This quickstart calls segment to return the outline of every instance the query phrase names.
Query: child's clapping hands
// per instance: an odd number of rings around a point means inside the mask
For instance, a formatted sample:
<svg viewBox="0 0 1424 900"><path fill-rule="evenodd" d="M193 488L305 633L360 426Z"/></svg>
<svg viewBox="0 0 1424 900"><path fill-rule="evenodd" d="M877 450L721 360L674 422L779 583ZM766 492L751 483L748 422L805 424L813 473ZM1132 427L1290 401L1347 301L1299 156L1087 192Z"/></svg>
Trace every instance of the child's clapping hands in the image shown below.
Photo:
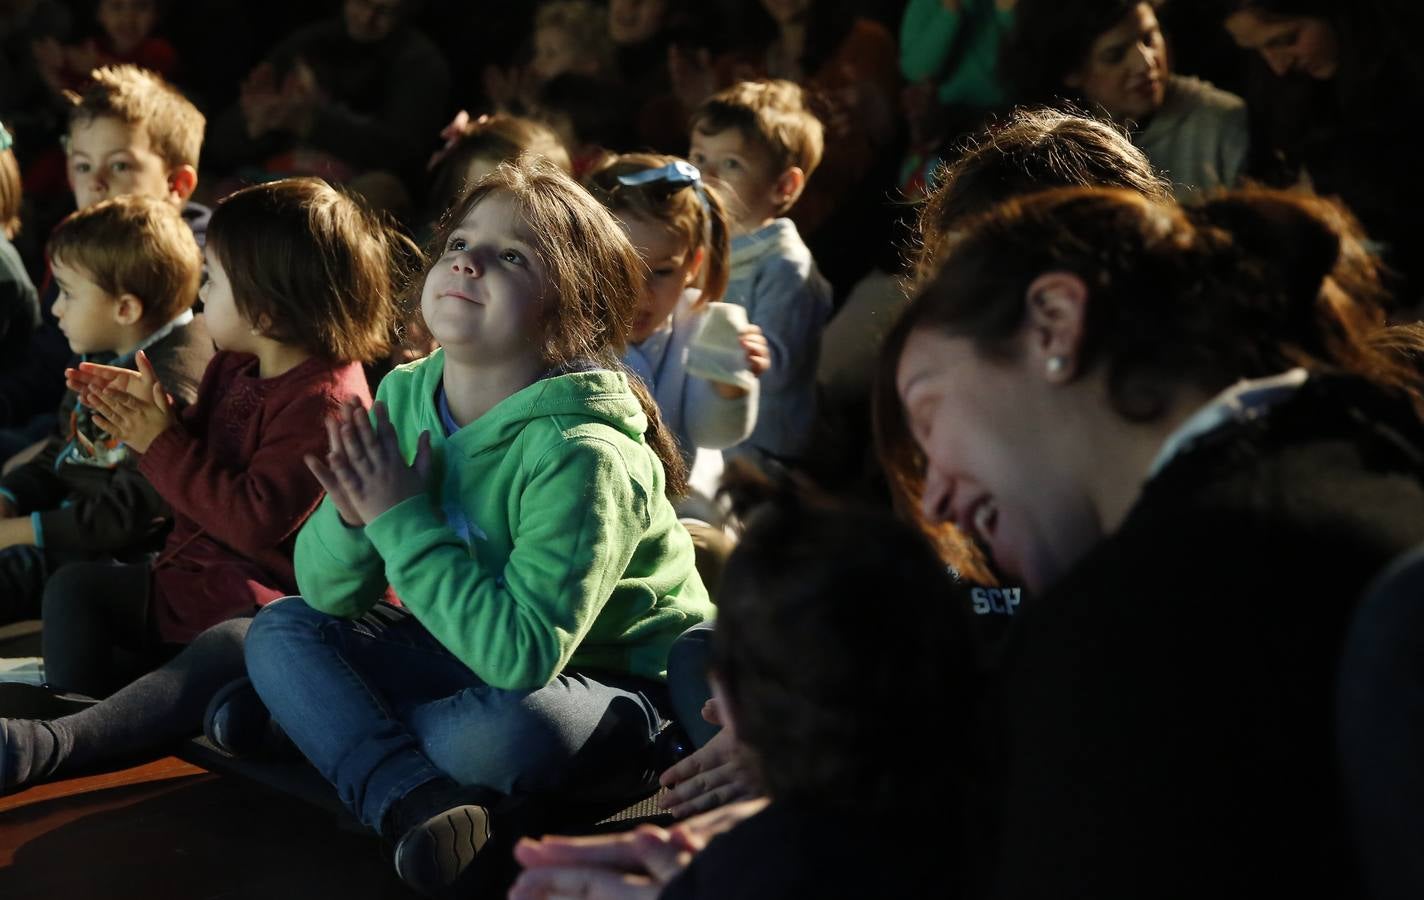
<svg viewBox="0 0 1424 900"><path fill-rule="evenodd" d="M306 464L327 492L343 521L350 526L363 526L406 499L424 493L432 456L429 431L421 433L413 463L406 465L384 402L374 404L375 423L373 427L365 405L353 398L334 418L327 420L329 448L325 461L309 454L305 458Z"/></svg>
<svg viewBox="0 0 1424 900"><path fill-rule="evenodd" d="M107 432L138 453L143 454L158 436L179 421L171 399L161 384L151 363L143 351L139 351L137 358L138 371L84 362L76 369L66 369L67 386L78 393L83 404L94 411L95 422Z"/></svg>

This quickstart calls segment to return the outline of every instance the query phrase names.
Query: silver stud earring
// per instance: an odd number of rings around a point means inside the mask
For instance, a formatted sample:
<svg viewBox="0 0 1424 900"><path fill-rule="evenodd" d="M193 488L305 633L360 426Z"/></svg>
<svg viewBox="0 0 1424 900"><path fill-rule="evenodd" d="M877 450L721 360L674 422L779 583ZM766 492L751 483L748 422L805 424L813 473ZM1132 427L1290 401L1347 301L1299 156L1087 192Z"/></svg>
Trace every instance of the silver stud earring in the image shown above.
<svg viewBox="0 0 1424 900"><path fill-rule="evenodd" d="M1067 360L1065 356L1056 355L1048 358L1046 362L1046 371L1048 376L1056 378L1061 376L1067 371Z"/></svg>

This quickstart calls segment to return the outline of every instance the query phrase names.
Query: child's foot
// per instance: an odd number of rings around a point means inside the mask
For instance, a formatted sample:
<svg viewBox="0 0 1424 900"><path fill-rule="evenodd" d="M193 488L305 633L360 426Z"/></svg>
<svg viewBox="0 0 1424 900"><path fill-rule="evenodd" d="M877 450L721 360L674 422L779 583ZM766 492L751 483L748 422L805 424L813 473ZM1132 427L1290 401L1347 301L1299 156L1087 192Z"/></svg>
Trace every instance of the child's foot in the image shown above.
<svg viewBox="0 0 1424 900"><path fill-rule="evenodd" d="M243 677L230 683L218 691L211 700L204 717L204 735L221 751L233 757L251 757L278 758L297 755L296 749L279 725L274 720L247 678Z"/></svg>
<svg viewBox="0 0 1424 900"><path fill-rule="evenodd" d="M0 794L11 792L37 782L52 775L67 755L68 748L59 731L49 722L31 719L0 718Z"/></svg>
<svg viewBox="0 0 1424 900"><path fill-rule="evenodd" d="M480 852L491 837L488 809L482 805L466 804L445 810L406 831L395 847L394 861L398 877L410 887L426 896L441 897L466 879L461 877L470 874Z"/></svg>

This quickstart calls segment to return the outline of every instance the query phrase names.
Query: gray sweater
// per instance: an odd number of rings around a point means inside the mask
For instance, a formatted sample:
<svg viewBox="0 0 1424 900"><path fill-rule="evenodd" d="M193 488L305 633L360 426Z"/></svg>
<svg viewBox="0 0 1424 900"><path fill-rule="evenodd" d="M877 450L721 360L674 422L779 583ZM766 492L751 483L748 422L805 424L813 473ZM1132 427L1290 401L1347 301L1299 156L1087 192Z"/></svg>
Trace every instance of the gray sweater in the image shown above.
<svg viewBox="0 0 1424 900"><path fill-rule="evenodd" d="M1198 192L1235 186L1250 148L1246 105L1241 98L1196 78L1173 75L1169 81L1164 105L1135 136L1134 140L1154 165L1168 177L1179 200L1188 199Z"/></svg>
<svg viewBox="0 0 1424 900"><path fill-rule="evenodd" d="M723 454L729 459L748 455L758 462L766 456L795 458L804 452L816 414L816 373L820 336L832 310L832 288L818 270L810 253L790 219L780 218L755 232L734 238L731 247L731 275L725 299L745 307L751 322L761 327L771 348L771 367L760 379L761 394L756 426L748 440Z"/></svg>

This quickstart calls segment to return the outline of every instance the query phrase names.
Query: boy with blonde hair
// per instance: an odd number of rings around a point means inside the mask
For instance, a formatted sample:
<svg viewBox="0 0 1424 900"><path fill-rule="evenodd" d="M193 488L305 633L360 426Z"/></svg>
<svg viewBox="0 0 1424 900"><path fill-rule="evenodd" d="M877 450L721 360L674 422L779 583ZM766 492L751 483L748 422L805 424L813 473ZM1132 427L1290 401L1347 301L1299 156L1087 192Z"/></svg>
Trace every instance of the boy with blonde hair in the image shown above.
<svg viewBox="0 0 1424 900"><path fill-rule="evenodd" d="M733 220L730 277L725 298L746 308L749 320L762 329L773 351L771 368L761 377L761 397L757 425L746 442L723 453L727 457L748 456L757 461L795 461L805 450L815 416L815 374L821 332L831 313L832 292L791 220L784 216L796 203L822 156L824 137L821 122L806 108L803 90L791 81L772 80L739 83L707 99L694 114L689 159L709 177L717 178L734 196L729 211Z"/></svg>

